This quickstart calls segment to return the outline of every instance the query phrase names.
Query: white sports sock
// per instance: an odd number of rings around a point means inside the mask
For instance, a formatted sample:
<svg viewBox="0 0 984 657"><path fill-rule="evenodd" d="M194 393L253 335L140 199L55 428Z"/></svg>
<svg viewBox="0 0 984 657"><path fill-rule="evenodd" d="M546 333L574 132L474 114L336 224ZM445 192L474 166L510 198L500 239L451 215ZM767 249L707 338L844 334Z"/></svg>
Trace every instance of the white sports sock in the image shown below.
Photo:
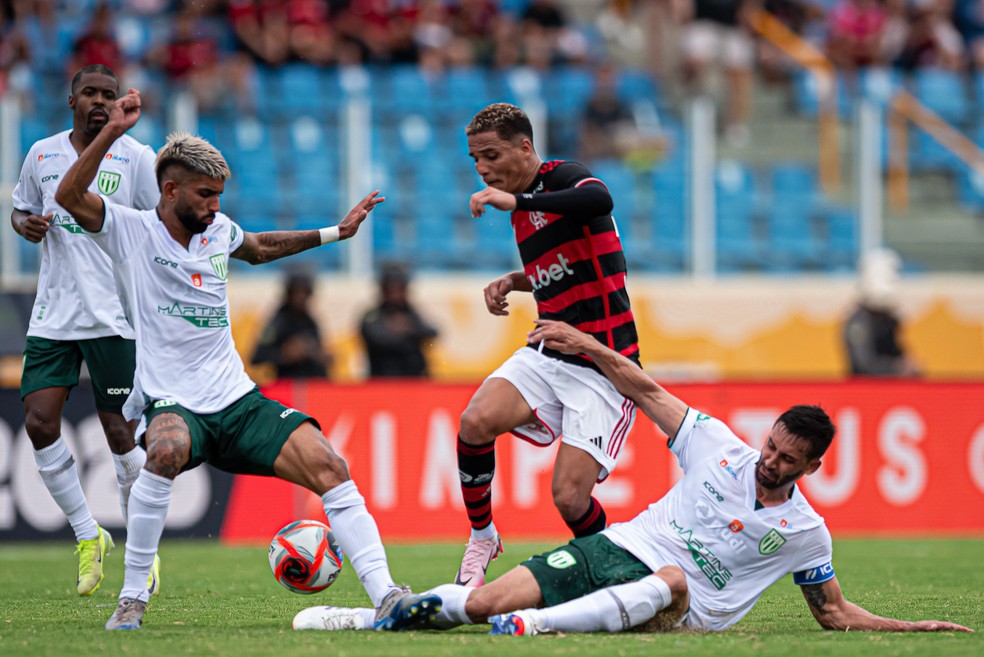
<svg viewBox="0 0 984 657"><path fill-rule="evenodd" d="M141 470L136 481L132 486L130 494L126 547L124 559L125 567L124 583L119 598L137 598L143 601L148 601L147 580L157 551L164 526L173 486L173 480L157 475L146 470Z"/></svg>
<svg viewBox="0 0 984 657"><path fill-rule="evenodd" d="M665 581L656 575L651 575L637 581L605 588L582 597L553 607L526 610L534 619L538 628L547 631L572 632L590 632L601 631L616 632L623 631L647 621L669 605L672 597L669 587Z"/></svg>
<svg viewBox="0 0 984 657"><path fill-rule="evenodd" d="M365 502L354 481L349 480L322 494L323 506L337 543L359 577L374 606L378 607L388 592L397 587L390 573L384 547L381 540L376 523L365 507Z"/></svg>
<svg viewBox="0 0 984 657"><path fill-rule="evenodd" d="M138 446L124 454L112 454L116 472L119 490L119 499L124 525L127 523L128 503L131 487L136 480L146 460L146 452Z"/></svg>
<svg viewBox="0 0 984 657"><path fill-rule="evenodd" d="M59 437L53 444L40 450L34 450L34 456L43 482L51 495L66 516L75 533L77 542L98 537L98 526L90 512L83 492L77 467L72 453L63 439Z"/></svg>
<svg viewBox="0 0 984 657"><path fill-rule="evenodd" d="M487 527L477 530L472 527L471 534L471 538L476 539L483 539L492 538L498 535L494 523L490 523Z"/></svg>
<svg viewBox="0 0 984 657"><path fill-rule="evenodd" d="M437 595L441 598L441 610L434 619L434 625L442 629L448 629L465 624L472 624L471 619L466 615L465 607L468 597L476 589L454 584L443 584L427 592Z"/></svg>

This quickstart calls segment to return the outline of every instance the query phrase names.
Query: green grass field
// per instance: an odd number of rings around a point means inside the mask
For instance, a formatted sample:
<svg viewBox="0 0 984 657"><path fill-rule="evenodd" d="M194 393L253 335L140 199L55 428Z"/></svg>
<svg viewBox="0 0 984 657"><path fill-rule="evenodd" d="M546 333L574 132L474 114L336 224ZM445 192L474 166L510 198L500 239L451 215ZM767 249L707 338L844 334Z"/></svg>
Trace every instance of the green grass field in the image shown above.
<svg viewBox="0 0 984 657"><path fill-rule="evenodd" d="M212 542L163 542L162 595L152 600L141 631L110 633L101 628L112 611L122 578L122 545L109 556L106 580L93 597L82 600L74 594L74 558L71 546L47 544L0 544L0 654L4 656L173 655L368 657L380 656L439 657L454 655L510 657L568 655L725 655L737 657L748 655L984 655L984 540L844 540L835 542L835 569L848 598L876 613L910 619L931 618L953 621L982 631L975 634L918 634L834 633L819 629L798 590L788 577L768 591L753 611L731 630L718 634L677 633L673 634L576 635L523 638L486 636L487 626L464 627L447 633L295 632L289 628L293 615L304 607L319 604L365 606L369 602L353 572L346 569L332 588L315 596L296 596L279 587L270 575L264 546L228 548ZM420 590L452 578L463 546L442 544L388 546L394 576ZM553 545L511 543L489 572L495 576L531 554Z"/></svg>

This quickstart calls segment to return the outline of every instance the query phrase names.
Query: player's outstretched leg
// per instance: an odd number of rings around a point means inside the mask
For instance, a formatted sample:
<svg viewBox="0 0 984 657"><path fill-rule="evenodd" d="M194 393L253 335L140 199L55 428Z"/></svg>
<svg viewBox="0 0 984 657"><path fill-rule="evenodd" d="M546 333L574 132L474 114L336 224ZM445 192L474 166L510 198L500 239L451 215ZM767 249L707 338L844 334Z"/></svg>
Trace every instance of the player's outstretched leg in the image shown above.
<svg viewBox="0 0 984 657"><path fill-rule="evenodd" d="M141 627L142 620L146 607L146 603L135 598L120 598L114 612L105 625L105 630L135 630Z"/></svg>
<svg viewBox="0 0 984 657"><path fill-rule="evenodd" d="M435 616L441 611L441 600L439 596L427 593L413 594L407 586L392 590L385 598L376 611L374 629L378 631L400 631L416 629L434 629L433 621Z"/></svg>
<svg viewBox="0 0 984 657"><path fill-rule="evenodd" d="M292 628L296 630L325 630L330 631L353 630L374 630L376 610L369 608L352 608L332 606L317 606L307 608L296 614L292 622Z"/></svg>
<svg viewBox="0 0 984 657"><path fill-rule="evenodd" d="M91 596L99 587L104 577L103 568L103 559L115 545L110 533L101 527L97 526L97 536L92 539L85 539L78 542L75 553L79 555L79 566L77 582L77 591L80 596Z"/></svg>

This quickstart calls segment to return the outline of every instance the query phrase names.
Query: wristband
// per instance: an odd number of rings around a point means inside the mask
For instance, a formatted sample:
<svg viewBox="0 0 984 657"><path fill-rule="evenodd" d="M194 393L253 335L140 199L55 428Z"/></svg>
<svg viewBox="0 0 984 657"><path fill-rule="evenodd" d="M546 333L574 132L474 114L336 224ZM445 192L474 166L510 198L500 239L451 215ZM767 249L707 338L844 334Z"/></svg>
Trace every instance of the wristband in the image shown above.
<svg viewBox="0 0 984 657"><path fill-rule="evenodd" d="M323 228L318 231L320 235L322 245L338 241L339 239L339 229L337 225Z"/></svg>

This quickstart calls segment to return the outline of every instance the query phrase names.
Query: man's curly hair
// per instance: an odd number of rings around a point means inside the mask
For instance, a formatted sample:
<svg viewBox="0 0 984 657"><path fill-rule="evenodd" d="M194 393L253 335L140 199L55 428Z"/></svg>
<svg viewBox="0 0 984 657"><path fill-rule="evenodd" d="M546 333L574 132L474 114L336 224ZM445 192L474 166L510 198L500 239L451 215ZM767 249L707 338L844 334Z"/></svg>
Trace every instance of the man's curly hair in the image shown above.
<svg viewBox="0 0 984 657"><path fill-rule="evenodd" d="M500 139L512 142L522 138L526 138L533 142L533 130L529 117L518 107L508 103L495 103L484 108L475 115L465 130L467 136L488 132L495 132Z"/></svg>

